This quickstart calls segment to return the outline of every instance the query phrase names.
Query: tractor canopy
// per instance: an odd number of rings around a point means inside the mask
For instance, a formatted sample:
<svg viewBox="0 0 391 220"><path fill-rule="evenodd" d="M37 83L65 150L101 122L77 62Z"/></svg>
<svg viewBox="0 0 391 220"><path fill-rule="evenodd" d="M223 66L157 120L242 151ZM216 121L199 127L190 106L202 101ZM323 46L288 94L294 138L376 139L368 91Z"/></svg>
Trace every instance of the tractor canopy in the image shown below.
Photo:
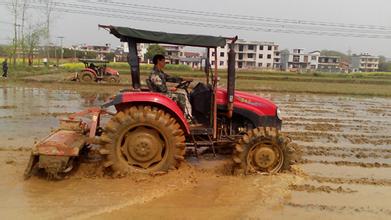
<svg viewBox="0 0 391 220"><path fill-rule="evenodd" d="M121 41L127 42L129 38L132 39L138 43L162 43L187 46L202 47L212 48L225 46L227 38L223 37L219 37L203 35L184 34L168 33L164 32L150 31L131 28L125 27L112 26L108 26L100 25L100 27L107 28L109 29L111 34L121 39Z"/></svg>

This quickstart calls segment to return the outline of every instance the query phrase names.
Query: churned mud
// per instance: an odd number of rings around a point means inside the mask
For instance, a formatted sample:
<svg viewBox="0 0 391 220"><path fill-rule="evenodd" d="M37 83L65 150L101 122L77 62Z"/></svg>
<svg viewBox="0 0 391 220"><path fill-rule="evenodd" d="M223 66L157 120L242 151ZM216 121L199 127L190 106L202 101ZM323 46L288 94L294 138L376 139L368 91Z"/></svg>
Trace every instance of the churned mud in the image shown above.
<svg viewBox="0 0 391 220"><path fill-rule="evenodd" d="M119 90L120 86L101 85L53 84L30 83L25 85L21 82L13 84L0 84L0 184L0 219L221 219L391 219L391 147L391 116L390 111L391 99L385 98L307 94L269 93L258 94L276 102L282 110L284 122L283 129L302 150L303 158L292 172L268 176L250 176L246 177L230 175L230 158L223 156L216 157L204 156L198 159L189 156L179 170L162 175L135 175L117 179L110 178L102 173L98 164L92 163L81 164L78 170L63 181L49 181L41 177L34 177L27 181L23 181L23 171L27 163L31 146L57 126L58 119L85 108L102 104Z"/></svg>

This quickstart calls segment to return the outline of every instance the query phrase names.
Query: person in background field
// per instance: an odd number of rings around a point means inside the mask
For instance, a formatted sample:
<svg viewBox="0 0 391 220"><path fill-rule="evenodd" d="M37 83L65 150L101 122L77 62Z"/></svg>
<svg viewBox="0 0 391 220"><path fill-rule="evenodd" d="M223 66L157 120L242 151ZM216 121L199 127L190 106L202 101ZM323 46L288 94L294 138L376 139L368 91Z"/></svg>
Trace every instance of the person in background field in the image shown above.
<svg viewBox="0 0 391 220"><path fill-rule="evenodd" d="M7 78L8 76L8 66L7 59L5 59L2 63L3 75L1 76Z"/></svg>
<svg viewBox="0 0 391 220"><path fill-rule="evenodd" d="M149 77L149 79L153 91L163 93L165 94L178 103L182 110L184 111L185 115L189 121L192 121L192 110L191 105L189 101L187 92L182 89L177 89L174 91L170 91L167 86L166 82L176 83L180 83L185 80L180 77L173 77L166 74L163 70L166 64L165 61L165 56L158 54L153 57L153 62L154 66Z"/></svg>

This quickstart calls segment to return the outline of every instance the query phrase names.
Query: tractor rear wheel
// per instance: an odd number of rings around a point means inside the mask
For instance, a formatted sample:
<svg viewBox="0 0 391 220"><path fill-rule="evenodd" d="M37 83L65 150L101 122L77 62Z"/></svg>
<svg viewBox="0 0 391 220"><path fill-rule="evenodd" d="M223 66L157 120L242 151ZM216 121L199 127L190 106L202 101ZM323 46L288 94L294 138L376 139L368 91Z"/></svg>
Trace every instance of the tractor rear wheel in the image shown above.
<svg viewBox="0 0 391 220"><path fill-rule="evenodd" d="M171 169L176 169L184 158L185 150L185 139L183 131L180 126L172 116L160 109L147 106L134 106L129 109L117 113L107 124L101 137L101 141L105 143L99 152L106 157L104 167L110 167L114 172L114 176L121 176L133 172L150 173L162 171L165 172Z"/></svg>
<svg viewBox="0 0 391 220"><path fill-rule="evenodd" d="M90 82L94 81L94 77L95 78L93 74L89 72L82 72L80 75L80 81L83 82Z"/></svg>
<svg viewBox="0 0 391 220"><path fill-rule="evenodd" d="M297 160L296 155L296 150L294 146L290 141L290 139L280 134L276 128L268 127L258 127L250 131L241 138L234 148L233 160L235 164L234 167L234 173L239 174L268 173L275 173L290 169L292 164Z"/></svg>

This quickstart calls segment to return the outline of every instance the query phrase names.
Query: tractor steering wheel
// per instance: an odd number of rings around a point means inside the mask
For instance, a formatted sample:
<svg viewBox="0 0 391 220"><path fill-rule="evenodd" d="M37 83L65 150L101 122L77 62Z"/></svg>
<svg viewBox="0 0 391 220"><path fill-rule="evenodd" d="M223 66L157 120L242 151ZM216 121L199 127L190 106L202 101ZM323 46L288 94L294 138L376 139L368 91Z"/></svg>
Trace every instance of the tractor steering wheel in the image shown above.
<svg viewBox="0 0 391 220"><path fill-rule="evenodd" d="M176 87L178 89L183 89L187 91L188 88L193 80L184 80L180 82Z"/></svg>

